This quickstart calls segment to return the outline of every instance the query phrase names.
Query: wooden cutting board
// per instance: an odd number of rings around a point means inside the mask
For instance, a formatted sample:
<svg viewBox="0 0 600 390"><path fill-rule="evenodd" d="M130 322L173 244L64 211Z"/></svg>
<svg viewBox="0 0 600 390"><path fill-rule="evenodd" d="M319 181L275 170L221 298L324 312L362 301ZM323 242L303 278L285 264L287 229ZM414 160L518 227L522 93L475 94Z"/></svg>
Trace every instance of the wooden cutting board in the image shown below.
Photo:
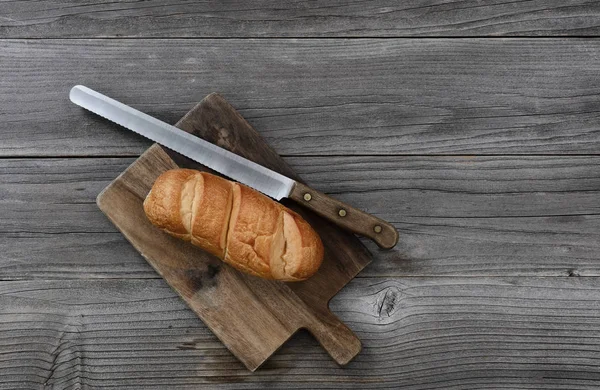
<svg viewBox="0 0 600 390"><path fill-rule="evenodd" d="M167 152L157 145L153 145L97 196L97 203L100 208L150 264L183 299L236 357L253 372L299 329L305 328L313 335L337 363L344 365L359 353L362 345L354 333L329 311L328 301L370 262L370 254L355 236L341 230L317 216L291 203L283 202L304 216L320 235L325 247L325 258L322 266L316 275L304 282L288 283L268 281L241 273L198 248L164 233L149 223L143 211L142 203L156 178L166 170L181 167L209 170L196 163L172 152ZM177 123L178 127L294 179L300 179L283 160L221 95L211 93Z"/></svg>

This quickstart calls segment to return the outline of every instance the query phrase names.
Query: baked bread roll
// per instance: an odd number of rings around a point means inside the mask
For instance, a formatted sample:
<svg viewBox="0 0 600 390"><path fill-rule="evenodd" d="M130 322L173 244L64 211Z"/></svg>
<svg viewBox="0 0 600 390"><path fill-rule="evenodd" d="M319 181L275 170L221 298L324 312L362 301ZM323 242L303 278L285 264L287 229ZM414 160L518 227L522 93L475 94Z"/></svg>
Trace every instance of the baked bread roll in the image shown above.
<svg viewBox="0 0 600 390"><path fill-rule="evenodd" d="M187 169L173 169L165 172L157 178L143 205L146 214L151 223L168 233L200 247L241 271L260 277L285 281L300 281L312 276L318 269L323 259L324 249L319 236L301 216L277 202L248 187L205 172Z"/></svg>

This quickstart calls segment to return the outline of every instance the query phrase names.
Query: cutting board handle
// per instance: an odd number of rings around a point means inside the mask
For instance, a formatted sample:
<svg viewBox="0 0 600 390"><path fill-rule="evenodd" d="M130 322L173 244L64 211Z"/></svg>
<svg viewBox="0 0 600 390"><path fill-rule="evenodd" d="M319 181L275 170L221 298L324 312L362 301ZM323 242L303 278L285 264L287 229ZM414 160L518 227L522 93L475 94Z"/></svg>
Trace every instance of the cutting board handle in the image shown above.
<svg viewBox="0 0 600 390"><path fill-rule="evenodd" d="M333 359L340 365L345 365L349 362L360 352L362 347L360 339L336 316L326 307L306 329L312 334Z"/></svg>

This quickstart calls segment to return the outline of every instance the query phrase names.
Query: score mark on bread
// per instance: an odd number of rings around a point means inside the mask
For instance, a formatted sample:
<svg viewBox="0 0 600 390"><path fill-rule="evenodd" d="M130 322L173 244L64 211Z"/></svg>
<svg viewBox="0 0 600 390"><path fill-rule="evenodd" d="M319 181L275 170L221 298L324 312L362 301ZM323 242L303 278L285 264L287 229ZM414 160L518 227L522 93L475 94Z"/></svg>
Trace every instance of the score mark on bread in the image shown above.
<svg viewBox="0 0 600 390"><path fill-rule="evenodd" d="M324 251L322 243L318 235L306 221L298 214L251 188L208 173L189 169L173 169L165 172L158 177L144 202L144 210L151 223L176 237L188 241L218 257L225 262L242 271L260 277L285 281L305 280L317 271L323 259Z"/></svg>

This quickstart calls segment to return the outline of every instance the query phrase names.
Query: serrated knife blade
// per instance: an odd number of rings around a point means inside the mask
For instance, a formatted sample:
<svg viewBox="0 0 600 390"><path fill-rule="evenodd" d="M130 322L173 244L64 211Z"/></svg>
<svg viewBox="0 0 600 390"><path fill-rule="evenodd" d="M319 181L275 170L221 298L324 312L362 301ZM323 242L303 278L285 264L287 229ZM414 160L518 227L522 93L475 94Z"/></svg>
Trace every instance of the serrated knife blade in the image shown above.
<svg viewBox="0 0 600 390"><path fill-rule="evenodd" d="M296 181L235 154L202 139L117 101L82 85L77 85L72 88L69 95L71 101L76 104L107 119L139 134L163 146L202 164L234 180L247 185L277 200L288 197Z"/></svg>

